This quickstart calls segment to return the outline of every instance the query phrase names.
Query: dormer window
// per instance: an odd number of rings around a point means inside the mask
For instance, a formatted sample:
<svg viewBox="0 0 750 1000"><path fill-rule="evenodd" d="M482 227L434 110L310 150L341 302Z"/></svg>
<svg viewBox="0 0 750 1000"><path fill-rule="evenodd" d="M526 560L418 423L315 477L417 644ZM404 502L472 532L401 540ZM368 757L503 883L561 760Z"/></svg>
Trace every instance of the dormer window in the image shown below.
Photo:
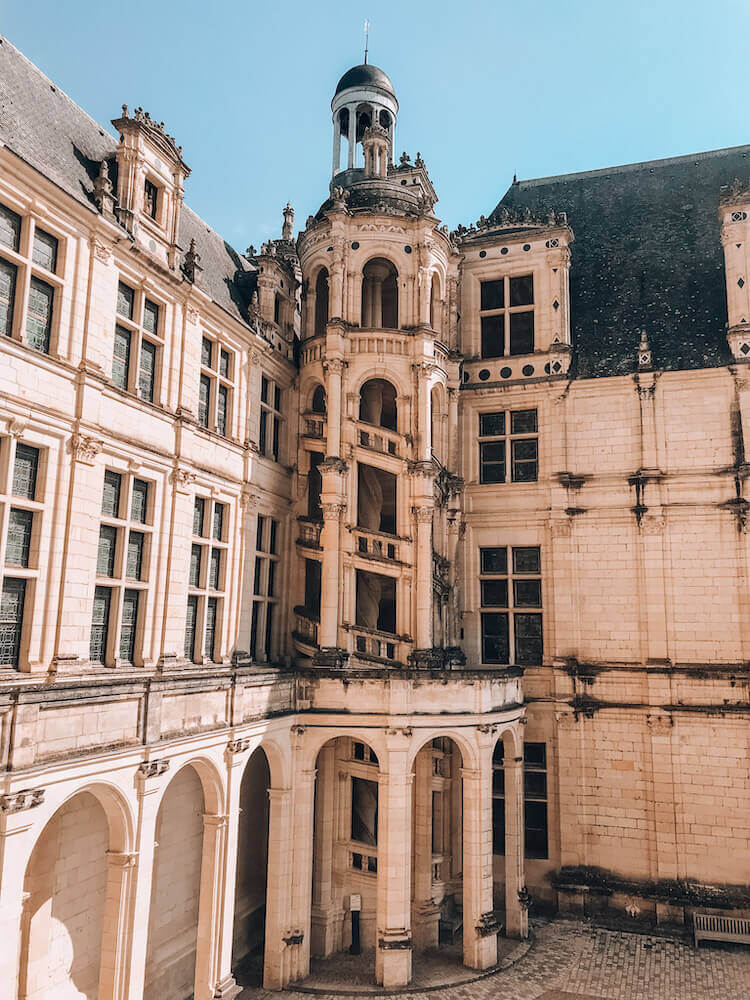
<svg viewBox="0 0 750 1000"><path fill-rule="evenodd" d="M144 209L145 213L155 220L157 219L158 201L158 189L156 185L146 178L144 186Z"/></svg>

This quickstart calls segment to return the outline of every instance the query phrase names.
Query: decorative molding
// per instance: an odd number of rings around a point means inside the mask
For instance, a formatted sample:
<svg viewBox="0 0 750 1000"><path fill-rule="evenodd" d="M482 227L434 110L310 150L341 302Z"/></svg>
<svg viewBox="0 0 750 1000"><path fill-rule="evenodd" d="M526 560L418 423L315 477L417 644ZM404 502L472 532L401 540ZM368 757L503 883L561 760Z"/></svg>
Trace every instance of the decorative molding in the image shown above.
<svg viewBox="0 0 750 1000"><path fill-rule="evenodd" d="M321 505L324 521L338 521L347 508L346 503L322 503Z"/></svg>
<svg viewBox="0 0 750 1000"><path fill-rule="evenodd" d="M42 804L45 796L45 788L37 788L35 789L24 789L13 793L9 793L0 795L0 814L6 814L15 813L31 809Z"/></svg>
<svg viewBox="0 0 750 1000"><path fill-rule="evenodd" d="M10 420L9 419L7 431L10 436L17 439L23 435L27 429L28 425L26 421L21 420L17 418L14 418Z"/></svg>
<svg viewBox="0 0 750 1000"><path fill-rule="evenodd" d="M139 764L137 769L139 774L145 778L155 777L163 775L169 769L170 763L169 759L163 758L151 759L153 760L144 761Z"/></svg>
<svg viewBox="0 0 750 1000"><path fill-rule="evenodd" d="M170 482L179 492L189 492L197 481L197 475L189 470L182 468L175 468L170 475Z"/></svg>
<svg viewBox="0 0 750 1000"><path fill-rule="evenodd" d="M228 742L227 747L228 754L236 754L244 752L250 747L250 738L238 738Z"/></svg>
<svg viewBox="0 0 750 1000"><path fill-rule="evenodd" d="M93 465L97 456L101 451L104 443L99 439L83 435L74 435L71 440L71 453L75 461L79 461L85 464Z"/></svg>
<svg viewBox="0 0 750 1000"><path fill-rule="evenodd" d="M417 522L423 524L432 523L434 516L435 508L431 506L412 506L411 511Z"/></svg>

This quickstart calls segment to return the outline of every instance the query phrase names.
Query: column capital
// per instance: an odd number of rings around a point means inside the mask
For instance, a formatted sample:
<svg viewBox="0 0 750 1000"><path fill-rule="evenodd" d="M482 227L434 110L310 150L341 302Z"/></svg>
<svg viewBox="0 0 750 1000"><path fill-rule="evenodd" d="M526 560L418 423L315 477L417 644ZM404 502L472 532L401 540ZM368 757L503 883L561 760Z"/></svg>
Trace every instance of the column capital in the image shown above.
<svg viewBox="0 0 750 1000"><path fill-rule="evenodd" d="M267 794L270 802L288 802L291 797L291 788L267 788Z"/></svg>

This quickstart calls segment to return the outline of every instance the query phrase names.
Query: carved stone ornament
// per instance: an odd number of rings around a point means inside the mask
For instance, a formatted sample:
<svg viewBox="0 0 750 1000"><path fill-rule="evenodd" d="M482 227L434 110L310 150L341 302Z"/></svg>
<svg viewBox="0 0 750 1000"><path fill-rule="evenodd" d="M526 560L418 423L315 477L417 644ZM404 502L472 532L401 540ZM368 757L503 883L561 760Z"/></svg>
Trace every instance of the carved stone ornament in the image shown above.
<svg viewBox="0 0 750 1000"><path fill-rule="evenodd" d="M42 804L44 800L45 793L45 789L41 788L35 789L26 789L11 793L0 795L0 814L4 814L15 813L33 808Z"/></svg>
<svg viewBox="0 0 750 1000"><path fill-rule="evenodd" d="M14 438L18 438L24 434L27 428L28 424L24 421L14 418L8 423L8 434Z"/></svg>
<svg viewBox="0 0 750 1000"><path fill-rule="evenodd" d="M475 927L478 936L483 938L497 934L501 929L494 911L490 911L480 915L479 920Z"/></svg>
<svg viewBox="0 0 750 1000"><path fill-rule="evenodd" d="M260 499L258 495L249 491L244 490L241 495L241 500L240 500L243 512L247 514L257 511Z"/></svg>
<svg viewBox="0 0 750 1000"><path fill-rule="evenodd" d="M323 515L325 521L338 521L343 513L346 511L347 505L344 503L325 503L321 504Z"/></svg>
<svg viewBox="0 0 750 1000"><path fill-rule="evenodd" d="M342 459L335 456L330 456L320 463L319 468L322 473L334 472L340 475L344 475L348 470L348 464Z"/></svg>
<svg viewBox="0 0 750 1000"><path fill-rule="evenodd" d="M640 526L641 533L647 535L659 535L663 533L666 524L664 516L655 514L645 514L641 517Z"/></svg>
<svg viewBox="0 0 750 1000"><path fill-rule="evenodd" d="M555 519L550 522L550 530L553 538L566 538L570 537L571 531L571 520L567 517L564 519Z"/></svg>
<svg viewBox="0 0 750 1000"><path fill-rule="evenodd" d="M347 365L346 361L339 359L331 359L323 362L323 368L327 373L332 374L342 375Z"/></svg>
<svg viewBox="0 0 750 1000"><path fill-rule="evenodd" d="M160 776L164 774L169 769L170 761L165 758L161 758L142 762L138 766L138 773L145 778Z"/></svg>
<svg viewBox="0 0 750 1000"><path fill-rule="evenodd" d="M400 736L406 738L411 737L413 732L412 727L394 727L386 729L386 736Z"/></svg>
<svg viewBox="0 0 750 1000"><path fill-rule="evenodd" d="M170 476L170 482L177 489L183 491L189 491L192 486L197 482L197 475L190 471L182 468L178 468L173 470Z"/></svg>
<svg viewBox="0 0 750 1000"><path fill-rule="evenodd" d="M109 247L96 237L91 237L90 242L90 247L95 257L104 264L108 264L112 257L112 249Z"/></svg>
<svg viewBox="0 0 750 1000"><path fill-rule="evenodd" d="M432 523L434 515L434 507L428 506L422 506L418 507L412 507L412 512L418 523Z"/></svg>
<svg viewBox="0 0 750 1000"><path fill-rule="evenodd" d="M518 899L521 909L527 911L531 908L532 899L527 888L524 884L517 892Z"/></svg>
<svg viewBox="0 0 750 1000"><path fill-rule="evenodd" d="M186 310L186 316L189 323L196 325L200 322L200 314L198 309L192 306L188 306Z"/></svg>
<svg viewBox="0 0 750 1000"><path fill-rule="evenodd" d="M674 722L673 718L670 714L662 713L655 713L647 715L647 721L649 728L653 735L664 736L672 735Z"/></svg>
<svg viewBox="0 0 750 1000"><path fill-rule="evenodd" d="M246 751L250 745L250 740L247 738L240 738L228 742L227 747L227 751L231 754L237 754Z"/></svg>
<svg viewBox="0 0 750 1000"><path fill-rule="evenodd" d="M282 939L285 945L289 947L302 944L304 940L304 933L300 930L289 931Z"/></svg>
<svg viewBox="0 0 750 1000"><path fill-rule="evenodd" d="M103 441L89 436L81 435L74 435L71 441L71 452L75 460L92 465L102 449Z"/></svg>
<svg viewBox="0 0 750 1000"><path fill-rule="evenodd" d="M558 730L570 731L576 728L578 720L575 714L571 712L572 713L560 713L556 714L555 719Z"/></svg>

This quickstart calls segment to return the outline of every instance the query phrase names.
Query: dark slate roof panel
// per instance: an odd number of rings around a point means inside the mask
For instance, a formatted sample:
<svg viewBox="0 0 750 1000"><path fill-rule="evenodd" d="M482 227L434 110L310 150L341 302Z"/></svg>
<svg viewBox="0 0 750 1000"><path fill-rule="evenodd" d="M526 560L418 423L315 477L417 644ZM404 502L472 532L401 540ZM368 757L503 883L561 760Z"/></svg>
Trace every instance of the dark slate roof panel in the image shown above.
<svg viewBox="0 0 750 1000"><path fill-rule="evenodd" d="M496 207L529 208L535 214L566 211L575 239L571 251L571 316L574 351L572 373L580 377L619 375L635 371L640 328L647 330L656 367L674 370L721 366L732 362L726 339L727 303L718 211L720 189L735 178L750 181L750 145L675 158L514 183Z"/></svg>
<svg viewBox="0 0 750 1000"><path fill-rule="evenodd" d="M98 173L100 160L106 158L112 161L118 141L90 117L6 39L0 36L0 141L68 194L96 211L93 195L93 182ZM200 286L221 307L240 322L246 322L246 310L252 290L255 269L187 206L182 207L179 237L180 244L185 251L194 237L203 269Z"/></svg>

